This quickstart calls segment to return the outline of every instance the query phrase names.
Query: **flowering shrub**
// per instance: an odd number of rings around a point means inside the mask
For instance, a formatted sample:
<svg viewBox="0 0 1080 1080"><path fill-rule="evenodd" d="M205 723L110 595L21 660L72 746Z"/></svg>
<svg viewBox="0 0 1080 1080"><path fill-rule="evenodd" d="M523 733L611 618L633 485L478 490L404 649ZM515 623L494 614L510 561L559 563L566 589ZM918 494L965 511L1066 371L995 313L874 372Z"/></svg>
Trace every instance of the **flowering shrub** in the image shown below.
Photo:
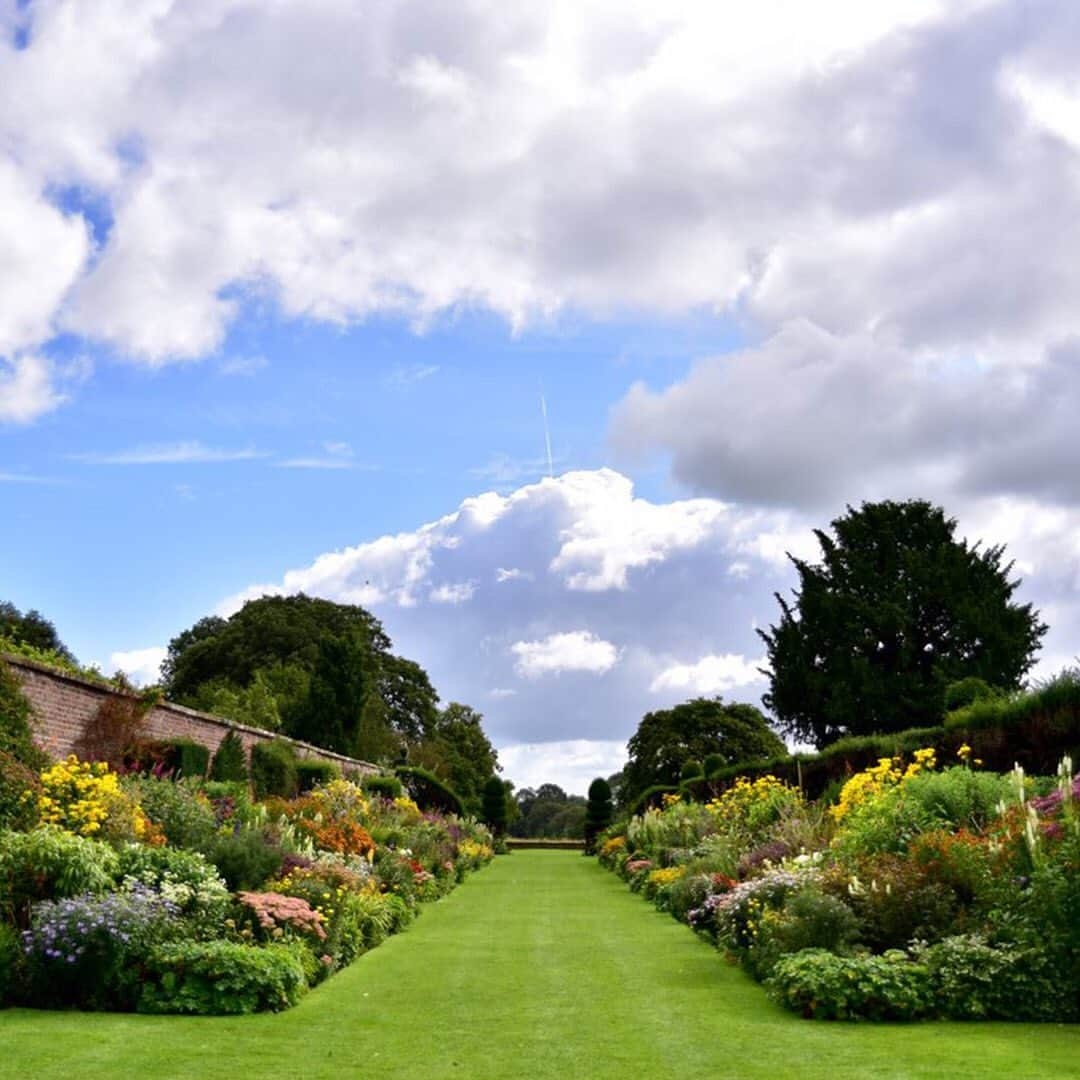
<svg viewBox="0 0 1080 1080"><path fill-rule="evenodd" d="M43 771L41 775L41 792L37 796L38 817L42 824L53 825L83 837L101 836L118 839L143 837L147 828L147 818L137 803L121 789L118 776L103 762L80 762L76 756L71 756Z"/></svg>
<svg viewBox="0 0 1080 1080"><path fill-rule="evenodd" d="M23 933L23 948L31 973L30 993L34 1003L47 1006L72 1005L94 1009L133 1008L138 992L138 963L153 945L176 933L179 909L158 893L137 884L124 893L112 893L101 896L87 895L56 901L42 901L33 908L31 928Z"/></svg>
<svg viewBox="0 0 1080 1080"><path fill-rule="evenodd" d="M118 875L122 891L132 891L142 888L152 889L176 907L181 915L191 918L199 936L211 936L221 931L231 900L231 894L214 866L199 853L167 848L153 848L132 844L119 851Z"/></svg>
<svg viewBox="0 0 1080 1080"><path fill-rule="evenodd" d="M914 751L913 760L905 769L901 757L880 758L877 764L851 777L842 788L838 802L832 811L835 821L841 822L855 810L872 802L884 792L891 789L926 770L933 770L936 765L936 752L932 747Z"/></svg>
<svg viewBox="0 0 1080 1080"><path fill-rule="evenodd" d="M741 777L720 796L707 804L707 808L715 817L721 830L737 835L746 846L755 846L762 841L770 829L783 815L798 811L805 806L805 801L800 791L770 774L751 781Z"/></svg>
<svg viewBox="0 0 1080 1080"><path fill-rule="evenodd" d="M312 908L305 899L273 892L250 892L242 891L237 894L238 901L251 911L258 926L271 938L281 938L290 929L304 935L311 935L320 941L325 941L326 933L323 927L323 916Z"/></svg>

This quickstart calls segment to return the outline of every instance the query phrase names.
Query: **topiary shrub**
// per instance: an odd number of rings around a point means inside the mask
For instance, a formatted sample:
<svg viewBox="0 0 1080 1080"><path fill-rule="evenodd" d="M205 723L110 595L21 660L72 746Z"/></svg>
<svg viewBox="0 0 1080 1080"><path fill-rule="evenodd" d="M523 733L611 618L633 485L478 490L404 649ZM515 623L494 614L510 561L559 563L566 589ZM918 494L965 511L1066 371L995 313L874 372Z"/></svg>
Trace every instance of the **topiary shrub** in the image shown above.
<svg viewBox="0 0 1080 1080"><path fill-rule="evenodd" d="M703 768L701 763L695 760L688 760L683 764L680 774L680 780L683 782L696 779L703 775Z"/></svg>
<svg viewBox="0 0 1080 1080"><path fill-rule="evenodd" d="M972 704L976 701L992 699L1001 696L1001 691L997 690L981 678L972 676L950 683L946 688L944 694L944 709L948 713Z"/></svg>
<svg viewBox="0 0 1080 1080"><path fill-rule="evenodd" d="M298 759L295 764L298 786L298 790L302 793L327 783L340 776L340 770L331 763L314 760Z"/></svg>
<svg viewBox="0 0 1080 1080"><path fill-rule="evenodd" d="M250 763L251 778L256 798L261 799L271 796L294 798L298 790L298 781L295 752L290 744L279 740L257 743L251 748Z"/></svg>
<svg viewBox="0 0 1080 1080"><path fill-rule="evenodd" d="M242 740L237 732L229 730L223 738L213 756L210 768L210 779L216 781L244 781L248 779L247 759Z"/></svg>
<svg viewBox="0 0 1080 1080"><path fill-rule="evenodd" d="M149 981L144 985L138 1005L139 1012L203 1015L243 1014L284 1009L296 1004L308 987L304 971L303 947L300 943L280 944L258 947L223 941L177 943L160 946L151 953L146 966Z"/></svg>
<svg viewBox="0 0 1080 1080"><path fill-rule="evenodd" d="M588 789L588 798L586 806L584 830L585 848L587 854L594 854L596 837L612 823L614 813L611 787L604 778L595 778Z"/></svg>
<svg viewBox="0 0 1080 1080"><path fill-rule="evenodd" d="M167 767L171 769L175 778L206 778L210 763L210 751L205 745L190 739L179 738L170 740L165 740L162 744L165 750Z"/></svg>
<svg viewBox="0 0 1080 1080"><path fill-rule="evenodd" d="M377 775L363 777L361 786L368 793L375 796L390 800L400 797L403 793L402 781L395 776Z"/></svg>
<svg viewBox="0 0 1080 1080"><path fill-rule="evenodd" d="M508 816L506 787L503 781L496 776L492 776L485 784L482 791L482 818L491 829L496 838L501 837L505 831Z"/></svg>
<svg viewBox="0 0 1080 1080"><path fill-rule="evenodd" d="M710 778L721 769L725 767L728 763L724 756L716 753L705 756L702 765L702 772L706 779Z"/></svg>
<svg viewBox="0 0 1080 1080"><path fill-rule="evenodd" d="M434 774L420 767L400 766L394 769L410 797L425 811L432 810L464 816L465 810L463 802L456 792Z"/></svg>

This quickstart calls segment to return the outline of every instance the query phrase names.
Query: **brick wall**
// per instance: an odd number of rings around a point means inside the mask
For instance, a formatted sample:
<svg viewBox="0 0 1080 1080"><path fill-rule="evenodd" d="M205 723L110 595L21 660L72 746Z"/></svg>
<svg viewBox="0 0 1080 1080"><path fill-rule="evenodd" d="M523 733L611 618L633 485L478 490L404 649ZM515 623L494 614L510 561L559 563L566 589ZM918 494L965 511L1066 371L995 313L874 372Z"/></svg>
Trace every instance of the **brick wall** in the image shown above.
<svg viewBox="0 0 1080 1080"><path fill-rule="evenodd" d="M71 754L87 722L95 716L102 701L109 697L137 697L101 685L91 680L54 669L20 657L4 655L0 657L22 681L24 693L34 709L36 721L36 741L55 760ZM213 753L228 731L234 731L240 736L246 753L255 743L281 736L168 702L162 702L151 709L146 718L145 734L156 739L187 738L203 744ZM377 772L375 766L289 738L299 757L333 763L342 768L362 772Z"/></svg>

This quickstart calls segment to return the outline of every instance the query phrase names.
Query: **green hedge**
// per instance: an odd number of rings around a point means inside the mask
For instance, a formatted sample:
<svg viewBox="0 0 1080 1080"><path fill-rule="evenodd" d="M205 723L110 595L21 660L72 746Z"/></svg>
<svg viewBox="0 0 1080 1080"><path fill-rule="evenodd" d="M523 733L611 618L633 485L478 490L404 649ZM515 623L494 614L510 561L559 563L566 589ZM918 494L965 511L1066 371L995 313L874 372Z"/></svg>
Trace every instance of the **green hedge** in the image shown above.
<svg viewBox="0 0 1080 1080"><path fill-rule="evenodd" d="M361 782L364 790L374 795L391 800L400 797L404 789L401 781L397 776L375 775L364 776Z"/></svg>
<svg viewBox="0 0 1080 1080"><path fill-rule="evenodd" d="M209 769L211 755L208 747L191 739L183 738L158 740L158 745L163 752L163 759L167 767L173 771L174 777L194 777L205 778Z"/></svg>
<svg viewBox="0 0 1080 1080"><path fill-rule="evenodd" d="M323 785L340 776L340 770L332 763L315 760L298 759L295 764L298 788L301 793L309 791L316 787Z"/></svg>
<svg viewBox="0 0 1080 1080"><path fill-rule="evenodd" d="M463 802L456 792L435 775L422 768L407 766L399 766L394 770L409 795L423 810L435 810L464 816L465 811Z"/></svg>
<svg viewBox="0 0 1080 1080"><path fill-rule="evenodd" d="M256 743L250 752L250 775L256 798L262 799L272 795L290 799L297 794L299 784L295 752L290 744L279 740Z"/></svg>

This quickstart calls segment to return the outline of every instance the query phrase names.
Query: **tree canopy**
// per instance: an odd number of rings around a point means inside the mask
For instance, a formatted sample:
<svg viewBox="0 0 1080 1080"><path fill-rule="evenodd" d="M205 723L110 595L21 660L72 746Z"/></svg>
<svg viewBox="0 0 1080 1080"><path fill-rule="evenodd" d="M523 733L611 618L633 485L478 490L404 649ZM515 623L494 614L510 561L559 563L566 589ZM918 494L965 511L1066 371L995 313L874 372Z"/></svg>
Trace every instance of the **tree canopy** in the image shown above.
<svg viewBox="0 0 1080 1080"><path fill-rule="evenodd" d="M800 578L793 605L778 594L781 621L761 634L767 648L770 688L764 700L786 732L821 747L843 735L887 732L940 723L947 684L972 676L1003 689L1017 688L1031 666L1045 629L1032 605L1012 601L1020 581L1009 579L1013 564L1003 562L1004 546L984 548L954 538L956 522L927 501L865 503L832 522L832 534L814 530L823 553L816 565L791 557Z"/></svg>
<svg viewBox="0 0 1080 1080"><path fill-rule="evenodd" d="M552 783L543 783L537 789L523 788L514 794L519 813L508 829L511 836L526 838L566 838L577 839L583 836L586 800L582 796L568 795L559 785Z"/></svg>
<svg viewBox="0 0 1080 1080"><path fill-rule="evenodd" d="M14 604L7 601L0 601L0 637L37 649L58 654L65 661L74 664L76 659L61 640L53 623L34 608L22 613Z"/></svg>
<svg viewBox="0 0 1080 1080"><path fill-rule="evenodd" d="M482 727L483 715L468 705L451 701L444 710L437 710L421 731L419 741L410 743L410 760L428 769L447 782L459 795L470 813L480 814L484 784L495 772L500 771L497 754Z"/></svg>
<svg viewBox="0 0 1080 1080"><path fill-rule="evenodd" d="M622 806L631 803L641 792L656 784L678 784L683 765L690 760L699 762L709 755L719 755L727 764L784 754L784 744L770 728L764 715L753 705L737 703L725 704L720 697L694 699L671 708L646 713L628 744L629 760L623 770L619 796Z"/></svg>

